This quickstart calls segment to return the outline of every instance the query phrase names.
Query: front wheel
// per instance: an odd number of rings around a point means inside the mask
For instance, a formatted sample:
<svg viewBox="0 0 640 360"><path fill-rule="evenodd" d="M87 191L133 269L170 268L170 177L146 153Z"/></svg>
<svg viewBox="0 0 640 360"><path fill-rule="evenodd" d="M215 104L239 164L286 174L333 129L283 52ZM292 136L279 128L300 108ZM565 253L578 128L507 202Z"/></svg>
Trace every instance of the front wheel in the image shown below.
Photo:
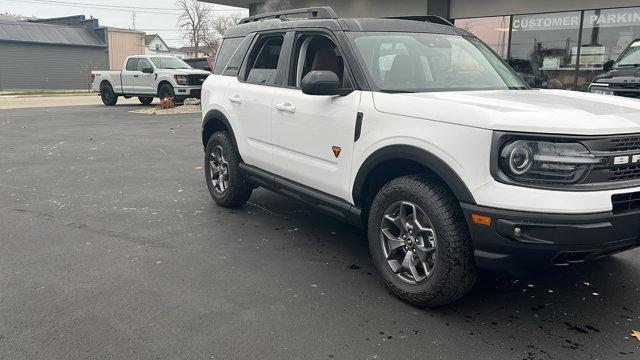
<svg viewBox="0 0 640 360"><path fill-rule="evenodd" d="M108 106L112 106L116 105L118 98L117 94L115 92L110 84L106 83L101 85L100 90L101 99L104 105Z"/></svg>
<svg viewBox="0 0 640 360"><path fill-rule="evenodd" d="M239 165L240 161L240 156L232 141L229 133L225 131L221 131L213 134L209 140L208 144L205 151L205 172L208 189L212 197L218 205L225 207L239 207L245 204L249 199L253 191L253 187L245 181L240 171Z"/></svg>
<svg viewBox="0 0 640 360"><path fill-rule="evenodd" d="M444 185L434 178L416 175L397 178L383 186L375 198L369 211L368 230L369 246L377 271L390 289L403 300L422 307L433 307L448 304L461 298L471 289L475 281L476 273L473 256L473 249L467 225L457 200Z"/></svg>
<svg viewBox="0 0 640 360"><path fill-rule="evenodd" d="M139 100L141 104L146 105L148 105L152 103L154 98L152 97L138 97Z"/></svg>
<svg viewBox="0 0 640 360"><path fill-rule="evenodd" d="M158 95L161 100L167 98L174 98L175 100L175 92L173 86L167 83L165 83L159 88Z"/></svg>

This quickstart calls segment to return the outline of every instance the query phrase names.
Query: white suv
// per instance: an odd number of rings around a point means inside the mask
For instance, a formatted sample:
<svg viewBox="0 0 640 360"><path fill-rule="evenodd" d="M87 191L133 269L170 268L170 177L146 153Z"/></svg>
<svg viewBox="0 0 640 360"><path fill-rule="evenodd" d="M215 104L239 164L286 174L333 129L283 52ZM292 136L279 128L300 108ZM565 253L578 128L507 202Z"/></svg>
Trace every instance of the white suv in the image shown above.
<svg viewBox="0 0 640 360"><path fill-rule="evenodd" d="M331 8L312 8L248 18L226 32L214 71L203 86L203 139L207 185L215 201L222 206L242 206L258 186L296 198L366 229L374 264L385 283L401 298L424 307L451 303L472 288L478 267L520 274L532 267L564 266L594 259L640 246L640 101L578 92L530 89L515 72L480 40L440 19L337 19Z"/></svg>

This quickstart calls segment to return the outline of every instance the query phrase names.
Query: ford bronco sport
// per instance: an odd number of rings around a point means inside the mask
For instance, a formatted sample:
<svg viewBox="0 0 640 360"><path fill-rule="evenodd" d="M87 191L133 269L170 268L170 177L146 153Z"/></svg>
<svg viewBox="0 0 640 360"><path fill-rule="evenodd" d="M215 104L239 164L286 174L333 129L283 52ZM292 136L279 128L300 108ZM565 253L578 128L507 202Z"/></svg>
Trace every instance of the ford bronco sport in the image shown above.
<svg viewBox="0 0 640 360"><path fill-rule="evenodd" d="M254 188L263 187L300 200L366 229L373 261L383 281L400 297L414 304L430 307L450 303L467 293L474 283L477 268L488 268L518 275L535 267L562 266L591 260L640 246L640 101L579 92L530 89L510 67L477 38L439 18L407 19L338 19L330 8L311 8L250 17L226 32L215 67L203 88L203 132L206 181L212 197L220 206L237 207L247 202Z"/></svg>

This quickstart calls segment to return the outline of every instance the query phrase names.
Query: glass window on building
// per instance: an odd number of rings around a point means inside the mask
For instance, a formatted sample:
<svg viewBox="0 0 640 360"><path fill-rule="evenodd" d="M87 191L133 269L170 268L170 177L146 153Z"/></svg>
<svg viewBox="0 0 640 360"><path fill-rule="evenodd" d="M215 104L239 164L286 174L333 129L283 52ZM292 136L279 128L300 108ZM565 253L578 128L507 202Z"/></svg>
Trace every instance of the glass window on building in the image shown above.
<svg viewBox="0 0 640 360"><path fill-rule="evenodd" d="M455 20L455 26L464 29L473 34L484 42L494 50L499 55L505 59L507 58L509 39L509 30L511 18L510 16L500 16L498 17L477 18L465 19L459 19Z"/></svg>
<svg viewBox="0 0 640 360"><path fill-rule="evenodd" d="M581 43L580 63L577 82L579 90L586 91L593 78L603 72L603 65L608 61L617 59L629 44L640 37L640 7L630 8L584 11L583 28Z"/></svg>
<svg viewBox="0 0 640 360"><path fill-rule="evenodd" d="M509 64L517 71L530 86L540 88L565 89L575 89L576 83L576 64L581 15L581 11L571 12L513 16Z"/></svg>

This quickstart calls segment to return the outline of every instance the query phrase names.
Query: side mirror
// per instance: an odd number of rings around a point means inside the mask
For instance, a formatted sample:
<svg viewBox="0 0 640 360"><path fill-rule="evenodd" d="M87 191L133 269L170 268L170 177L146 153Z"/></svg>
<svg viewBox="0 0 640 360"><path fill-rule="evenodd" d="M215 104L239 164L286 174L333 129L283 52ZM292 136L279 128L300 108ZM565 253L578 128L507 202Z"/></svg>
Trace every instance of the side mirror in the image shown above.
<svg viewBox="0 0 640 360"><path fill-rule="evenodd" d="M615 64L614 60L609 60L603 64L603 70L606 72L610 71L613 68L614 62Z"/></svg>
<svg viewBox="0 0 640 360"><path fill-rule="evenodd" d="M202 69L206 71L212 72L212 68L210 66L206 66Z"/></svg>
<svg viewBox="0 0 640 360"><path fill-rule="evenodd" d="M148 74L153 74L153 68L147 67L149 68L143 68L142 71L143 73Z"/></svg>
<svg viewBox="0 0 640 360"><path fill-rule="evenodd" d="M330 71L326 71L311 71L302 79L302 83L301 85L303 93L309 95L343 95L344 91L340 87L340 81L336 73Z"/></svg>

